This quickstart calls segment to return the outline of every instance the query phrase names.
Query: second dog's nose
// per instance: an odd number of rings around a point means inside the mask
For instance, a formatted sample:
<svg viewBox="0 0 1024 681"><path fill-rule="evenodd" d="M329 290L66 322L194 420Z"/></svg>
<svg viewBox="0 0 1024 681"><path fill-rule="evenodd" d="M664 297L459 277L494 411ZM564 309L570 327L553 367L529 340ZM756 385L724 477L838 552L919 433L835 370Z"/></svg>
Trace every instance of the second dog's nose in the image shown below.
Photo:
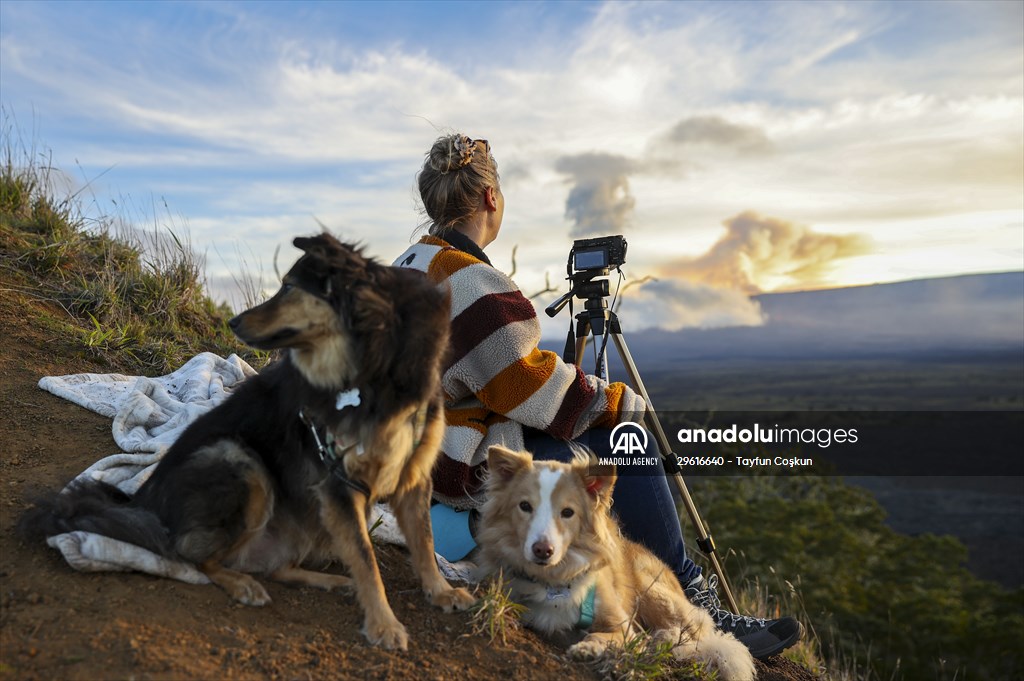
<svg viewBox="0 0 1024 681"><path fill-rule="evenodd" d="M228 321L229 328L235 330L240 323L240 316L236 316L232 318Z"/></svg>
<svg viewBox="0 0 1024 681"><path fill-rule="evenodd" d="M538 560L547 560L554 554L554 548L548 541L541 540L533 544L531 548L534 555Z"/></svg>

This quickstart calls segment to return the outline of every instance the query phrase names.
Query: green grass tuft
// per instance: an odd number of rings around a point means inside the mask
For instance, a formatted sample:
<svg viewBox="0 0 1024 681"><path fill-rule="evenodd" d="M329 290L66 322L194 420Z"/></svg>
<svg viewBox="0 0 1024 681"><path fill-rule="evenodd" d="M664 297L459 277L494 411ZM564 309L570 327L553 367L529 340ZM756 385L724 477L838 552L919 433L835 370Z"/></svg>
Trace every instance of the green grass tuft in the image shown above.
<svg viewBox="0 0 1024 681"><path fill-rule="evenodd" d="M683 676L686 667L673 664L672 643L663 641L655 643L647 633L638 633L626 641L622 647L615 646L607 648L602 656L585 662L600 678L612 681L653 681L657 679L711 679L703 674L702 665L693 665L696 675L689 677Z"/></svg>
<svg viewBox="0 0 1024 681"><path fill-rule="evenodd" d="M512 600L510 587L500 572L497 577L487 582L481 589L478 602L474 607L470 622L471 631L476 635L486 635L492 644L499 639L503 646L507 644L508 636L513 632L518 631L521 626L521 618L526 608Z"/></svg>

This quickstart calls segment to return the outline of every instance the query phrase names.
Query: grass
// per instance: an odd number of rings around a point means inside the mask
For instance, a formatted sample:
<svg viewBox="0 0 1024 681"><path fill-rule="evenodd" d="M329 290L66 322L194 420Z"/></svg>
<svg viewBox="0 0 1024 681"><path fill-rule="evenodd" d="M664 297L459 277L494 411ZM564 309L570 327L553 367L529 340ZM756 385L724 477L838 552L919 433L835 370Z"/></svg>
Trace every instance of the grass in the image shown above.
<svg viewBox="0 0 1024 681"><path fill-rule="evenodd" d="M502 645L507 645L509 636L520 629L522 615L527 608L511 600L511 588L500 572L496 577L485 583L478 593L478 602L474 607L469 626L474 635L487 636L491 644L499 640Z"/></svg>
<svg viewBox="0 0 1024 681"><path fill-rule="evenodd" d="M50 154L24 144L11 123L5 121L0 134L0 265L11 292L51 302L63 311L46 322L64 342L80 347L90 357L128 373L154 375L170 373L199 352L208 351L225 356L235 353L256 367L264 365L270 356L247 348L236 341L225 323L234 313L224 304L216 304L205 294L204 265L172 218L153 219L152 229L139 229L120 215L96 215L87 209L81 192L72 192L67 181L52 165Z"/></svg>
<svg viewBox="0 0 1024 681"><path fill-rule="evenodd" d="M862 660L857 653L852 654L837 642L841 635L833 623L825 622L820 630L809 612L803 596L801 575L796 574L791 581L783 577L769 564L765 580L759 575L734 586L734 591L740 611L745 615L770 619L791 616L799 620L804 627L804 635L801 641L783 652L782 656L810 670L815 674L832 681L879 681L866 662L872 658L871 650L864 648ZM727 558L741 563L737 572L750 575L755 571L743 553L730 552Z"/></svg>
<svg viewBox="0 0 1024 681"><path fill-rule="evenodd" d="M834 666L836 649L824 646L802 596L800 575L795 575L795 583L780 577L770 565L768 566L771 584L758 577L744 583L736 595L742 614L769 619L791 616L799 620L804 628L804 637L792 647L783 652L782 656L795 662L819 675L824 675ZM861 678L857 676L830 676L833 681ZM822 650L827 650L829 655L823 655Z"/></svg>
<svg viewBox="0 0 1024 681"><path fill-rule="evenodd" d="M610 647L601 657L585 662L600 678L612 681L651 681L661 679L713 681L713 675L705 674L702 665L693 664L688 666L693 675L683 676L687 668L676 664L671 651L673 645L669 642L655 642L644 632L631 637L622 647Z"/></svg>

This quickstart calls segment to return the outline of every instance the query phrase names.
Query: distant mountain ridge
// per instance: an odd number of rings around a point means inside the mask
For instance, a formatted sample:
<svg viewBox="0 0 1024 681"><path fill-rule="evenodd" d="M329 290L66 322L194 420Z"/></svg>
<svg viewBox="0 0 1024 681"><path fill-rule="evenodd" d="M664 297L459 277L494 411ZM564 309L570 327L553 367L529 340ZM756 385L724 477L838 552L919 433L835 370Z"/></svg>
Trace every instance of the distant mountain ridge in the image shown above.
<svg viewBox="0 0 1024 681"><path fill-rule="evenodd" d="M1024 271L913 280L895 283L788 293L773 293L756 296L767 319L763 326L710 329L685 329L674 332L654 329L628 334L626 340L639 365L653 369L666 363L708 359L766 359L845 358L859 356L922 356L946 353L1020 353L1024 358ZM628 305L624 305L619 315L629 316Z"/></svg>

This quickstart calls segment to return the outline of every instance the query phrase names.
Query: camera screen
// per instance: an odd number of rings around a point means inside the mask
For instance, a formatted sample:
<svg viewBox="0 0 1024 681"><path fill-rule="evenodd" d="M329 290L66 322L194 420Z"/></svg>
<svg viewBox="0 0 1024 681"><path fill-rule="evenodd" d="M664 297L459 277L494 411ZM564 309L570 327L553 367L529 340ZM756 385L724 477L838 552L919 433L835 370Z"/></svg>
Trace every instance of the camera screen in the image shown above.
<svg viewBox="0 0 1024 681"><path fill-rule="evenodd" d="M598 249L583 251L578 251L574 253L574 268L577 270L584 270L608 267L607 254L604 248Z"/></svg>

